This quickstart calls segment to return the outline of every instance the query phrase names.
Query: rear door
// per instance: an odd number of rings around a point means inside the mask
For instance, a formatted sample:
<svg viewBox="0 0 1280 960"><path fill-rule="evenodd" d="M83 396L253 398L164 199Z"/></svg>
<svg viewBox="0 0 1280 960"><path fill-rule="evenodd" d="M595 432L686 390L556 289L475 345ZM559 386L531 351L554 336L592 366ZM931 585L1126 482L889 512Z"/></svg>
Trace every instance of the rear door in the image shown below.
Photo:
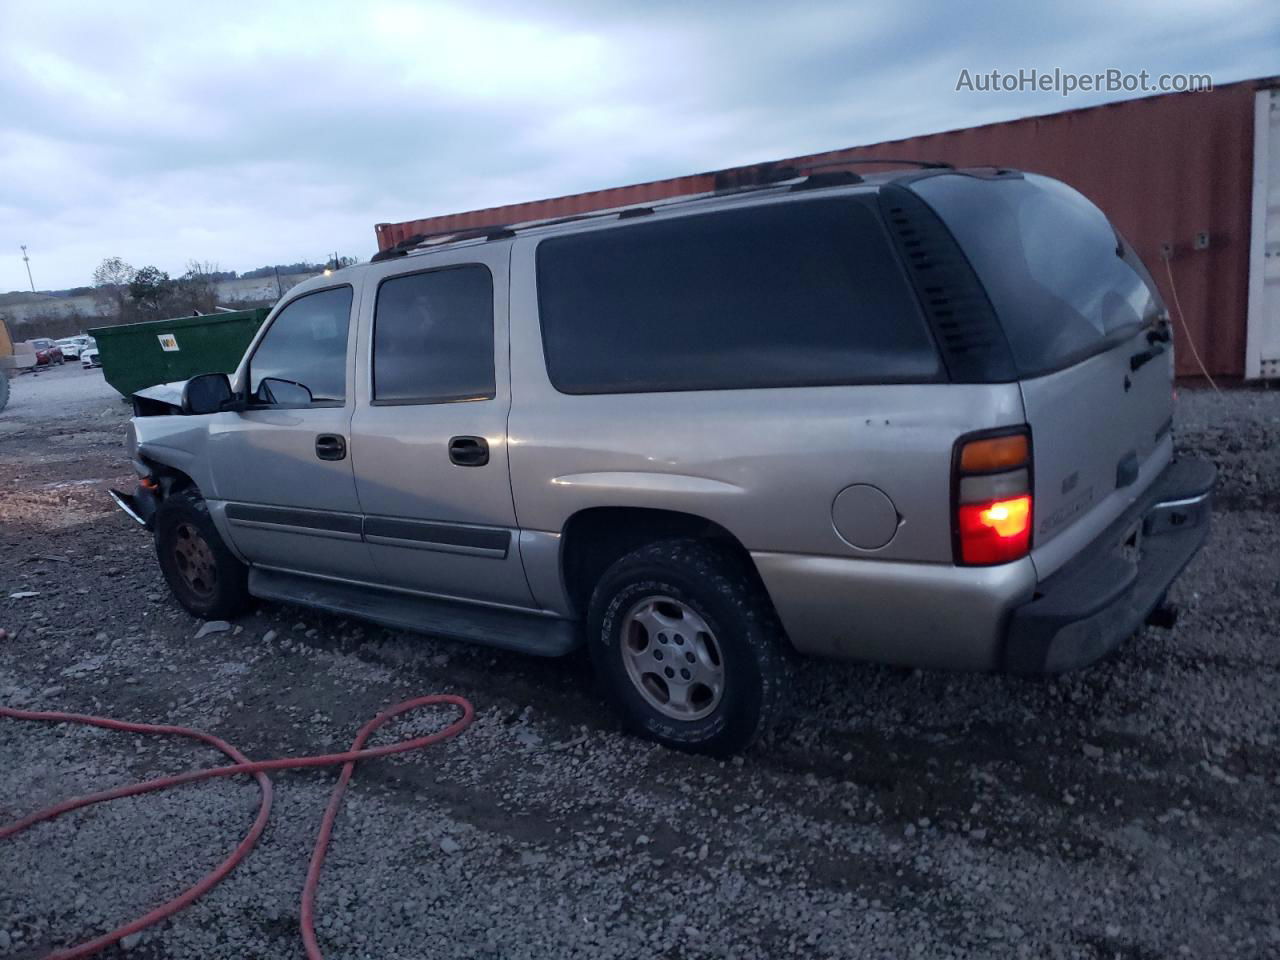
<svg viewBox="0 0 1280 960"><path fill-rule="evenodd" d="M1110 524L1148 487L1172 457L1172 348L1161 302L1146 270L1101 211L1071 187L1046 177L1029 174L1007 177L937 176L919 180L912 188L935 208L957 239L986 290L1008 341L1032 434L1034 479L1033 559L1042 578L1051 574Z"/></svg>
<svg viewBox="0 0 1280 960"><path fill-rule="evenodd" d="M508 467L507 420L511 404L507 339L509 243L489 243L427 255L398 259L369 269L361 330L372 330L367 354L362 350L360 400L352 425L357 492L365 515L363 532L383 584L440 596L519 606L534 605L520 559Z"/></svg>

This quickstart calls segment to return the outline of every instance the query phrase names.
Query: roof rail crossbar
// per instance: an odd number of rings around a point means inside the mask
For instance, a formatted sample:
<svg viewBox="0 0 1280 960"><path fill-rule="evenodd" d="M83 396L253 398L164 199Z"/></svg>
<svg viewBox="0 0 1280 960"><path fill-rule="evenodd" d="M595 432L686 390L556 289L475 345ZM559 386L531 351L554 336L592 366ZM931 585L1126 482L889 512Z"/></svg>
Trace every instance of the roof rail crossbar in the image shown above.
<svg viewBox="0 0 1280 960"><path fill-rule="evenodd" d="M476 239L497 240L515 236L514 231L507 225L491 225L482 227L459 230L440 231L426 234L416 234L406 238L387 249L376 253L370 258L370 262L379 262L407 255L410 252L425 246Z"/></svg>
<svg viewBox="0 0 1280 960"><path fill-rule="evenodd" d="M850 165L906 165L915 166L925 169L955 169L952 164L940 161L930 161L893 158L852 158L840 160L826 161L814 164L800 164L801 169L808 170L813 170Z"/></svg>

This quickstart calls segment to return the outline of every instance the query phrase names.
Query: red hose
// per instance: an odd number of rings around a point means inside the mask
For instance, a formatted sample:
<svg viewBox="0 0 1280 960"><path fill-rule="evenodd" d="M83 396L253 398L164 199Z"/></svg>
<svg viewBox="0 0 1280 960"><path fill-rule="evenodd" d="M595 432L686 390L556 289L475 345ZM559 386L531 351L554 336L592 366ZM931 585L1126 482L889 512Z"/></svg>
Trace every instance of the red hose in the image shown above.
<svg viewBox="0 0 1280 960"><path fill-rule="evenodd" d="M0 828L0 840L12 837L40 822L51 820L65 813L97 803L217 777L253 774L260 788L261 802L257 817L246 836L223 862L184 892L142 916L99 937L49 955L45 960L66 960L87 957L184 909L226 877L257 843L269 817L273 789L265 771L343 765L323 816L302 891L300 919L301 931L309 960L324 960L314 934L314 902L320 874L338 810L357 761L415 750L454 737L467 728L475 717L471 703L460 696L441 694L410 699L384 710L360 729L348 752L250 762L237 748L213 735L186 727L125 722L96 716L56 712L25 711L0 706L0 716L20 720L83 724L124 732L186 736L217 748L236 763L144 781L74 798L36 812ZM457 706L463 714L445 728L425 736L373 748L363 747L369 736L390 719L417 708L442 704Z"/></svg>

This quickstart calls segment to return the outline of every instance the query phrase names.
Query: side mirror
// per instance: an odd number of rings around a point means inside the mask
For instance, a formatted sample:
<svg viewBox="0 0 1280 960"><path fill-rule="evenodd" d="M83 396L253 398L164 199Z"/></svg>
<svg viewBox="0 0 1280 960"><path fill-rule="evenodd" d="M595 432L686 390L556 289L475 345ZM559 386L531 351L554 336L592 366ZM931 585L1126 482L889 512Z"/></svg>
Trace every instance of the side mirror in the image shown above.
<svg viewBox="0 0 1280 960"><path fill-rule="evenodd" d="M224 373L211 373L197 376L187 381L183 388L181 400L181 409L184 414L199 415L220 412L233 396L228 375Z"/></svg>
<svg viewBox="0 0 1280 960"><path fill-rule="evenodd" d="M267 377L260 382L256 397L262 403L284 408L307 407L313 402L313 396L309 388L298 382L289 380Z"/></svg>

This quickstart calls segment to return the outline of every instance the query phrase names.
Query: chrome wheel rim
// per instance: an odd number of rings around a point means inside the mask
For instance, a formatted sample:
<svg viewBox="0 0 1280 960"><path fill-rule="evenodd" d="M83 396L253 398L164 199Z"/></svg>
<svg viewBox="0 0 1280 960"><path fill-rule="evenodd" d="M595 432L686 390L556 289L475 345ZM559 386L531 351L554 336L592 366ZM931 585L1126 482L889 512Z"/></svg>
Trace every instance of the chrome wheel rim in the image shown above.
<svg viewBox="0 0 1280 960"><path fill-rule="evenodd" d="M186 586L199 597L206 598L212 596L216 588L216 563L210 547L198 530L190 523L182 523L177 528L172 552L178 572Z"/></svg>
<svg viewBox="0 0 1280 960"><path fill-rule="evenodd" d="M704 619L685 603L666 596L651 596L633 605L624 618L619 646L628 677L637 691L646 702L665 717L686 722L699 720L711 714L719 704L724 691L724 661L719 643Z"/></svg>

